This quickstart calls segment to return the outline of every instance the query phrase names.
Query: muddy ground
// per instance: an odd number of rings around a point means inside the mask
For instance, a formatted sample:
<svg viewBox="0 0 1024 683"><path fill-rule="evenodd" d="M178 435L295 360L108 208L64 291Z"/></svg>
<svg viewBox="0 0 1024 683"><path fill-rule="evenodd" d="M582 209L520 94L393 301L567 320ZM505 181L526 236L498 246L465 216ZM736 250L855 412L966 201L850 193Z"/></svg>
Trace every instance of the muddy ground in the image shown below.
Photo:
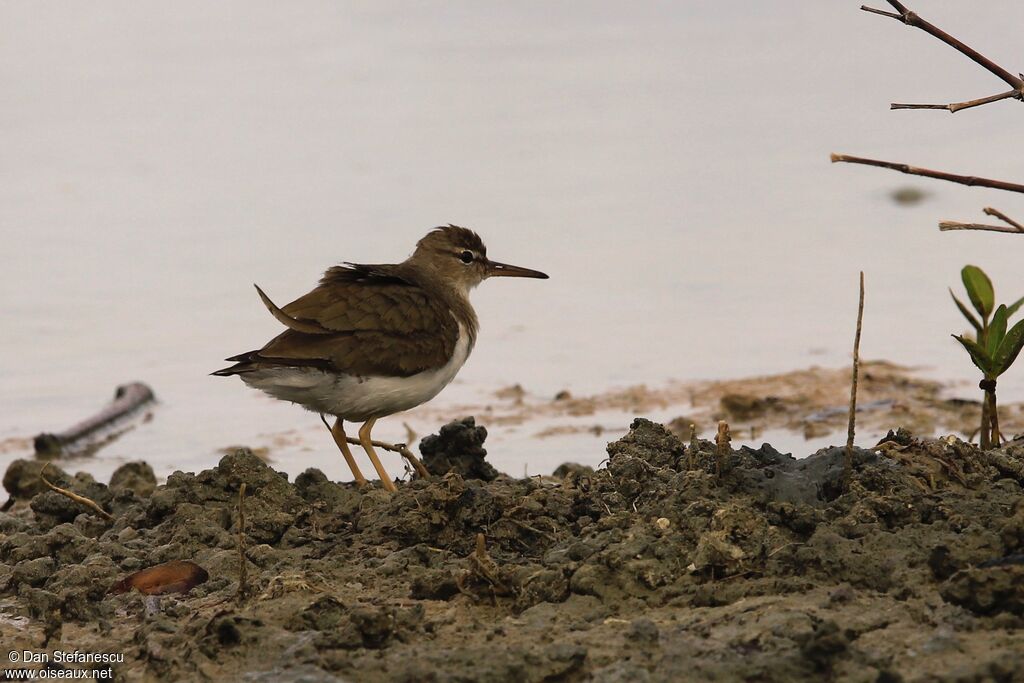
<svg viewBox="0 0 1024 683"><path fill-rule="evenodd" d="M638 418L625 437L607 445L608 460L598 471L566 466L551 478L511 479L481 463L485 431L470 421L450 425L423 447L429 467L458 471L401 484L398 493L333 483L311 468L291 482L245 448L226 454L215 468L195 474L177 472L159 487L146 465L125 466L108 485L48 468L51 481L94 500L113 515L109 521L56 492L40 489L38 461L16 461L3 480L14 501L0 516L0 640L6 649L124 653L125 662L112 667L118 680L367 681L795 681L1024 681L1024 444L985 453L957 439L918 440L901 430L872 450L857 450L849 492L842 492L843 449L828 449L798 460L765 446L719 454L708 440L685 443L665 427ZM134 590L114 596L108 590L134 571L183 558L199 564L210 578L187 592L147 597ZM245 581L240 591L239 488L244 484Z"/></svg>

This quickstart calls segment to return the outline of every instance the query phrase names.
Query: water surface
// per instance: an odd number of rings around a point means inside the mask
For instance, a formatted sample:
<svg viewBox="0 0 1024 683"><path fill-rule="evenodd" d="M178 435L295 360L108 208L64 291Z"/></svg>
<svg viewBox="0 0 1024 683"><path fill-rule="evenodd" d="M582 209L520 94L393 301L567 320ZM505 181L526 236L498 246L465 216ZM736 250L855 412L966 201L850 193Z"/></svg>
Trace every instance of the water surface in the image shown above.
<svg viewBox="0 0 1024 683"><path fill-rule="evenodd" d="M105 402L119 382L146 380L161 398L155 417L79 467L103 474L126 459L146 458L160 472L208 467L229 444L270 445L275 464L293 473L315 463L335 478L347 474L314 415L262 397L235 380L209 377L223 357L257 347L280 329L254 295L254 280L281 304L307 291L326 267L340 261L388 262L404 258L427 228L452 221L478 229L494 258L547 271L551 281L489 281L473 294L483 328L477 348L455 383L435 401L435 408L488 399L493 390L517 382L538 397L678 379L733 377L849 362L859 269L868 277L863 354L925 367L973 396L974 369L949 335L964 328L945 291L968 261L988 269L1002 299L1024 295L1019 263L1024 241L1007 235L937 232L939 219L979 219L990 204L1022 219L1024 208L1015 196L827 162L832 151L888 158L946 170L1020 180L1013 145L1022 128L1018 103L1005 102L951 116L941 112L889 112L888 102L966 100L1003 89L999 81L933 38L838 0L826 3L450 3L443 6L392 2L343 3L190 2L6 3L0 9L5 36L0 43L0 306L0 440L63 428ZM913 9L1014 69L1024 4L994 0L981 13L951 1L919 0ZM508 471L547 472L564 459L600 460L606 438L556 440L524 455L522 434L496 434L490 449ZM403 418L422 434L438 427L433 416L384 419L378 438L404 439ZM888 200L891 189L909 184L928 190L927 200L906 208ZM1024 373L1014 370L999 382L1004 398L1024 398Z"/></svg>

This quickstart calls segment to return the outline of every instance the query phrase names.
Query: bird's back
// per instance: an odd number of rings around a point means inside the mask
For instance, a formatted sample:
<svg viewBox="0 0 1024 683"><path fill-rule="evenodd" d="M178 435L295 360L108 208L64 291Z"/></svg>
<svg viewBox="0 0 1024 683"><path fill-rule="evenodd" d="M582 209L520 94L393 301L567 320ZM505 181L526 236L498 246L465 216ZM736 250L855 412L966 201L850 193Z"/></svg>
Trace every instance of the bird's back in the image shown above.
<svg viewBox="0 0 1024 683"><path fill-rule="evenodd" d="M383 375L403 377L442 367L451 359L461 333L467 334L470 347L475 339L476 321L471 308L460 316L443 295L419 284L413 273L405 272L402 265L374 265L348 264L328 269L316 288L274 313L288 328L258 350L232 357L239 364L215 373L222 375L239 374L267 365L309 367L361 376Z"/></svg>

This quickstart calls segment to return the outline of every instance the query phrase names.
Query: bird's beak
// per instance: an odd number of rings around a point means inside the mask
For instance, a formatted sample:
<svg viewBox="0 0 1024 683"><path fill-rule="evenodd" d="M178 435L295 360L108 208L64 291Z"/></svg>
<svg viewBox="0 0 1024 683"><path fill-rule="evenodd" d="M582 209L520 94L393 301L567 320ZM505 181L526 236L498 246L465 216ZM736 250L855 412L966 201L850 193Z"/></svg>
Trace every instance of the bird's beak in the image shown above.
<svg viewBox="0 0 1024 683"><path fill-rule="evenodd" d="M548 275L542 272L522 267L492 261L488 261L486 267L486 276L491 277L501 276L504 277L520 277L542 279L548 279Z"/></svg>

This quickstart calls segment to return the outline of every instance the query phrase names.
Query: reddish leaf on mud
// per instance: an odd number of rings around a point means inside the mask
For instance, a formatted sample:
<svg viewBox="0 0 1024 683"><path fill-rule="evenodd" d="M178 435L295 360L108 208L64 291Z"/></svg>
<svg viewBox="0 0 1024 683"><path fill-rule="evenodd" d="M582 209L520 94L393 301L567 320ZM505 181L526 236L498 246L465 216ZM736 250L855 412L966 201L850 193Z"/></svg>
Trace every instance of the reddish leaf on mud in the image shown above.
<svg viewBox="0 0 1024 683"><path fill-rule="evenodd" d="M115 584L109 589L108 594L123 594L134 588L145 595L158 595L174 593L186 593L196 586L208 580L209 576L207 571L193 562L177 560L158 565L133 573Z"/></svg>

